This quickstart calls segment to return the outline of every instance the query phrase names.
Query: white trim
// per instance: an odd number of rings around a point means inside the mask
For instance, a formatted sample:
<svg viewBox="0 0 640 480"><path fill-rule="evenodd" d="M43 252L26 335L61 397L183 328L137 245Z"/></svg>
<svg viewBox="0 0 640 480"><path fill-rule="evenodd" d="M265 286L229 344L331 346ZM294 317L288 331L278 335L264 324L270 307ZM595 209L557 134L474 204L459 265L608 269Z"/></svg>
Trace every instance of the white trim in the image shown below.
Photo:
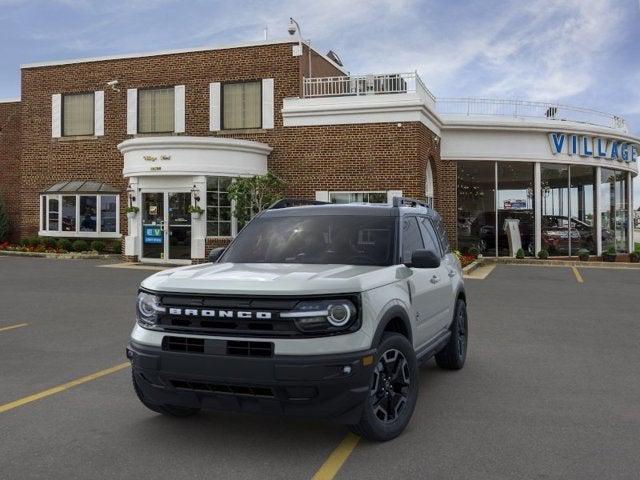
<svg viewBox="0 0 640 480"><path fill-rule="evenodd" d="M127 89L127 135L133 135L137 134L137 89L133 88L131 89Z"/></svg>
<svg viewBox="0 0 640 480"><path fill-rule="evenodd" d="M185 85L176 85L174 88L174 133L185 133Z"/></svg>
<svg viewBox="0 0 640 480"><path fill-rule="evenodd" d="M39 236L80 238L119 238L123 235L120 232L120 195L117 193L70 193L43 193L39 195L40 201L40 223ZM80 196L96 197L96 231L81 231L79 219L80 217ZM116 199L116 232L101 232L101 220L102 196L114 196ZM75 215L76 231L66 231L62 230L62 197L70 196L75 197ZM55 198L58 202L58 230L48 230L49 214L49 198ZM41 204L45 202L46 208L44 220L42 216L43 209Z"/></svg>
<svg viewBox="0 0 640 480"><path fill-rule="evenodd" d="M315 193L315 197L316 201L329 202L329 191L316 191Z"/></svg>
<svg viewBox="0 0 640 480"><path fill-rule="evenodd" d="M51 97L51 134L52 138L60 138L62 135L62 94L53 94Z"/></svg>
<svg viewBox="0 0 640 480"><path fill-rule="evenodd" d="M274 129L274 78L267 78L262 80L262 129Z"/></svg>
<svg viewBox="0 0 640 480"><path fill-rule="evenodd" d="M49 237L72 238L85 238L108 239L118 239L122 236L120 233L106 232L105 233L99 232L89 232L55 231L42 231L42 230L38 232L38 236Z"/></svg>
<svg viewBox="0 0 640 480"><path fill-rule="evenodd" d="M298 40L288 39L277 39L265 41L249 42L216 46L205 46L192 48L178 49L174 49L159 51L135 53L116 55L94 57L70 59L64 60L39 62L23 64L19 67L22 69L37 68L82 63L97 62L113 60L127 59L179 54L222 50L238 48L256 47L263 46L283 44L297 44ZM329 58L312 47L311 50L326 60L339 70L346 74L347 72L344 68L339 66Z"/></svg>
<svg viewBox="0 0 640 480"><path fill-rule="evenodd" d="M596 194L594 195L595 207L595 214L596 238L596 253L598 256L602 256L602 221L601 217L602 213L601 196L601 167L596 167L596 175L595 182L597 187L596 190Z"/></svg>
<svg viewBox="0 0 640 480"><path fill-rule="evenodd" d="M16 97L12 98L6 98L0 99L0 103L17 103L21 101L21 98L19 97Z"/></svg>
<svg viewBox="0 0 640 480"><path fill-rule="evenodd" d="M633 197L633 176L631 172L627 172L627 185L628 219L628 253L632 253L635 249L634 234L634 220Z"/></svg>
<svg viewBox="0 0 640 480"><path fill-rule="evenodd" d="M220 82L214 82L209 84L209 131L221 131L221 86Z"/></svg>
<svg viewBox="0 0 640 480"><path fill-rule="evenodd" d="M396 197L400 197L404 196L402 190L388 190L387 193L387 203L391 205L393 205L393 198Z"/></svg>
<svg viewBox="0 0 640 480"><path fill-rule="evenodd" d="M542 242L541 233L542 210L541 189L541 166L540 162L535 162L534 167L534 223L535 229L534 236L535 250L533 253L537 258L537 253L541 251L542 247L541 242Z"/></svg>
<svg viewBox="0 0 640 480"><path fill-rule="evenodd" d="M94 91L94 136L104 136L104 91Z"/></svg>

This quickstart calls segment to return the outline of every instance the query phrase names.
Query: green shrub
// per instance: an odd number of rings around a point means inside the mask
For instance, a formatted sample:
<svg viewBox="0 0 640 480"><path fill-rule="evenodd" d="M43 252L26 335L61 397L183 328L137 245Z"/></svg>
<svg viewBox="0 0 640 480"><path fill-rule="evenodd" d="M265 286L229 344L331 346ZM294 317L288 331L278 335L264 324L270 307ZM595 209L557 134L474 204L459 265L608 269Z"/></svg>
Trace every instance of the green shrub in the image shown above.
<svg viewBox="0 0 640 480"><path fill-rule="evenodd" d="M38 236L27 237L27 245L31 247L37 247L41 245L41 240Z"/></svg>
<svg viewBox="0 0 640 480"><path fill-rule="evenodd" d="M122 244L121 240L116 240L111 243L111 249L114 254L120 254L122 249Z"/></svg>
<svg viewBox="0 0 640 480"><path fill-rule="evenodd" d="M29 238L27 237L23 237L25 238L21 238L18 243L20 246L25 247L29 245Z"/></svg>
<svg viewBox="0 0 640 480"><path fill-rule="evenodd" d="M548 258L549 256L549 254L547 250L545 249L543 249L539 251L537 256L538 258L543 260Z"/></svg>
<svg viewBox="0 0 640 480"><path fill-rule="evenodd" d="M610 255L616 255L616 250L615 246L611 245L607 248L607 249L606 253Z"/></svg>
<svg viewBox="0 0 640 480"><path fill-rule="evenodd" d="M636 251L631 253L630 254L630 261L633 263L640 263L640 252Z"/></svg>
<svg viewBox="0 0 640 480"><path fill-rule="evenodd" d="M99 253L101 253L105 250L106 246L104 242L100 240L95 240L91 242L91 249Z"/></svg>
<svg viewBox="0 0 640 480"><path fill-rule="evenodd" d="M516 258L519 259L523 259L525 258L525 254L523 249L521 247L516 253Z"/></svg>
<svg viewBox="0 0 640 480"><path fill-rule="evenodd" d="M89 247L86 241L84 240L77 240L73 242L73 250L76 252L83 252L87 251Z"/></svg>
<svg viewBox="0 0 640 480"><path fill-rule="evenodd" d="M474 246L473 246L468 249L468 254L470 255L477 256L480 252L478 248Z"/></svg>
<svg viewBox="0 0 640 480"><path fill-rule="evenodd" d="M1 243L7 240L11 229L10 226L9 221L4 202L0 195L0 243Z"/></svg>
<svg viewBox="0 0 640 480"><path fill-rule="evenodd" d="M64 250L68 252L72 251L73 247L72 243L69 239L65 238L61 238L58 242L58 248Z"/></svg>
<svg viewBox="0 0 640 480"><path fill-rule="evenodd" d="M585 249L580 249L577 251L577 255L581 261L588 261L590 256L590 254L589 250Z"/></svg>
<svg viewBox="0 0 640 480"><path fill-rule="evenodd" d="M49 249L53 249L57 248L57 242L55 238L47 237L40 237L39 240L40 244Z"/></svg>

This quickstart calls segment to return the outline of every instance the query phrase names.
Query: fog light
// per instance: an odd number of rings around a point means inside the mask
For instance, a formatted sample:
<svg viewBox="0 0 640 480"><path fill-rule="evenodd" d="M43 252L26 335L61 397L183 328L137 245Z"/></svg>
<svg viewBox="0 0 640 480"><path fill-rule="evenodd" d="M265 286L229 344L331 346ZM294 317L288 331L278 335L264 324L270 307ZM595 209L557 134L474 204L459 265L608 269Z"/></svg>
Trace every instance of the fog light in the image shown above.
<svg viewBox="0 0 640 480"><path fill-rule="evenodd" d="M344 366L342 369L343 374L347 375L351 374L352 370L352 367L350 366Z"/></svg>

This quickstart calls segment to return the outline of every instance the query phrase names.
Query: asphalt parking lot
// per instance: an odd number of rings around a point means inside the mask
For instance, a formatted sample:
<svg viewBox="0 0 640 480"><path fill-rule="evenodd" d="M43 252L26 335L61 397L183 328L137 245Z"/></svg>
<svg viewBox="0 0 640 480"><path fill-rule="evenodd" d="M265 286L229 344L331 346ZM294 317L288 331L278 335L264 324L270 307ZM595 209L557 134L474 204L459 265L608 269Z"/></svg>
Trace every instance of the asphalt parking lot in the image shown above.
<svg viewBox="0 0 640 480"><path fill-rule="evenodd" d="M462 372L439 371L432 360L421 368L421 394L411 424L401 437L384 445L360 441L335 476L339 479L638 479L640 470L640 313L640 270L579 269L579 277L571 268L508 266L498 266L486 279L467 281L470 322L469 358ZM186 419L168 419L144 409L131 389L129 368L125 366L124 349L133 322L134 298L138 282L153 271L98 267L105 262L0 257L0 479L229 478L311 479L348 434L344 427L324 423L247 415L207 413ZM75 386L67 383L80 378L84 380Z"/></svg>

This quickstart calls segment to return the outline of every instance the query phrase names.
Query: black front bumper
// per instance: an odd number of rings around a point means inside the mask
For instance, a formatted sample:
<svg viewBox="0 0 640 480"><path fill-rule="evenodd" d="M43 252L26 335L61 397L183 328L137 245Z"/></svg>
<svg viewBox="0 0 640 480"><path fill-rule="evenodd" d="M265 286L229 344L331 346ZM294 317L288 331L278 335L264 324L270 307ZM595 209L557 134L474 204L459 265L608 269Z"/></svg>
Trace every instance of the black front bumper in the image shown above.
<svg viewBox="0 0 640 480"><path fill-rule="evenodd" d="M275 356L266 358L165 351L159 347L152 347L131 342L127 349L127 355L132 363L134 376L144 398L148 403L192 407L215 410L224 410L322 418L349 424L358 422L368 392L374 361L364 366L362 358L375 354L374 350L346 354L307 356Z"/></svg>

